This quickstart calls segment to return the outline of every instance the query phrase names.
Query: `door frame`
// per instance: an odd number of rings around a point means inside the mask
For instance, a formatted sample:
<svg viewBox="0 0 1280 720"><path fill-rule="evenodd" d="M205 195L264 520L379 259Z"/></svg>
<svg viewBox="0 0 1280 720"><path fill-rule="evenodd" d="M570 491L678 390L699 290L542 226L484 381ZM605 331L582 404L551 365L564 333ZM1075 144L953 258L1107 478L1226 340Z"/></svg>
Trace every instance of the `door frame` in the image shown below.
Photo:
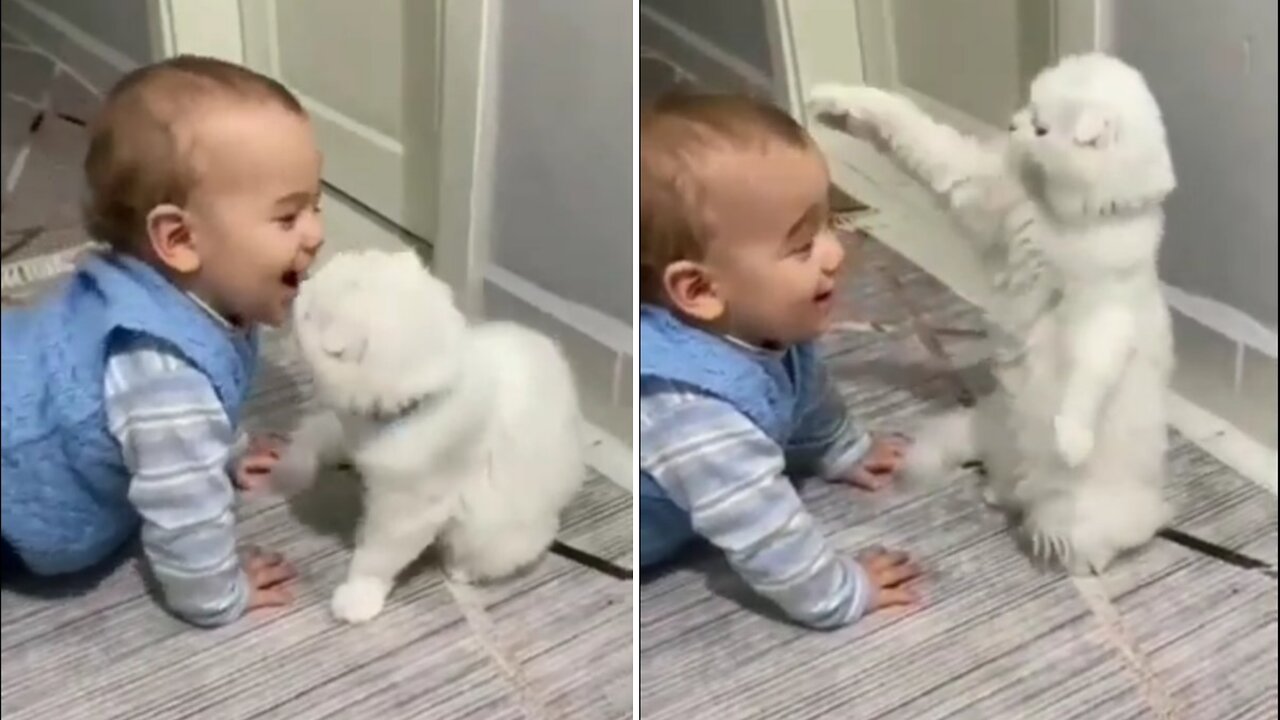
<svg viewBox="0 0 1280 720"><path fill-rule="evenodd" d="M491 202L488 182L495 135L496 56L501 0L436 0L443 3L440 34L441 43L440 100L436 227L430 242L433 272L453 288L458 306L472 318L483 315L483 273L489 257L488 233ZM160 58L182 53L197 54L240 63L245 61L239 0L149 0L149 25L156 57Z"/></svg>

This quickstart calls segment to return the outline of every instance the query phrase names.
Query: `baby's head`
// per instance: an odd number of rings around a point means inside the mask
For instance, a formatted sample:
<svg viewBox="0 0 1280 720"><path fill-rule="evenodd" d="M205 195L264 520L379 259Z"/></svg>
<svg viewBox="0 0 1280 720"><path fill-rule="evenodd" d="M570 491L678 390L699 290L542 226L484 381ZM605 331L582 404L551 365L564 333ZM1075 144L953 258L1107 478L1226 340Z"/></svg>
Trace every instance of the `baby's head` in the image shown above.
<svg viewBox="0 0 1280 720"><path fill-rule="evenodd" d="M814 339L829 327L836 279L845 254L829 223L828 173L824 158L803 127L777 107L745 97L729 95L672 95L658 101L642 113L640 124L640 293L642 302L664 306L686 320L703 328L762 346L786 345Z"/></svg>
<svg viewBox="0 0 1280 720"><path fill-rule="evenodd" d="M1120 60L1102 53L1070 56L1040 73L1032 83L1029 104L1015 115L1011 128L1011 147L1053 210L1066 217L1087 217L1142 208L1161 202L1175 187L1176 181L1159 106L1141 74Z"/></svg>
<svg viewBox="0 0 1280 720"><path fill-rule="evenodd" d="M279 83L242 67L214 59L184 56L154 64L130 73L113 88L90 129L90 146L85 163L89 195L85 218L91 234L117 251L145 260L235 324L280 324L286 319L301 282L324 240L319 210L321 187L321 159L308 118L298 100Z"/></svg>

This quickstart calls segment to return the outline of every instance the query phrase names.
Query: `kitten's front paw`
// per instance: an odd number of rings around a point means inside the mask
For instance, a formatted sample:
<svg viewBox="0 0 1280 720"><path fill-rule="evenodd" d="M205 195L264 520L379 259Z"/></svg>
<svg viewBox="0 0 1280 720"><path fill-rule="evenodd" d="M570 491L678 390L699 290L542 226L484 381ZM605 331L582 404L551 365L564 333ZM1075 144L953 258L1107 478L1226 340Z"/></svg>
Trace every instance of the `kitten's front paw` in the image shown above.
<svg viewBox="0 0 1280 720"><path fill-rule="evenodd" d="M1094 433L1089 427L1063 416L1057 416L1054 420L1054 426L1057 450L1061 458L1068 467L1073 468L1077 467L1085 462L1093 452L1095 442Z"/></svg>
<svg viewBox="0 0 1280 720"><path fill-rule="evenodd" d="M846 105L846 98L854 87L835 83L822 83L813 87L806 102L806 108L813 116L824 119L839 119L847 114Z"/></svg>
<svg viewBox="0 0 1280 720"><path fill-rule="evenodd" d="M299 444L288 446L272 469L270 481L272 489L281 494L290 494L299 492L308 488L312 485L319 471L319 456L309 448Z"/></svg>
<svg viewBox="0 0 1280 720"><path fill-rule="evenodd" d="M806 105L809 112L815 117L837 126L856 137L866 140L881 141L877 110L888 95L878 88L830 83L822 83L811 89Z"/></svg>
<svg viewBox="0 0 1280 720"><path fill-rule="evenodd" d="M390 589L385 582L371 578L351 578L336 589L331 599L331 610L335 618L346 623L357 624L369 621L381 613Z"/></svg>

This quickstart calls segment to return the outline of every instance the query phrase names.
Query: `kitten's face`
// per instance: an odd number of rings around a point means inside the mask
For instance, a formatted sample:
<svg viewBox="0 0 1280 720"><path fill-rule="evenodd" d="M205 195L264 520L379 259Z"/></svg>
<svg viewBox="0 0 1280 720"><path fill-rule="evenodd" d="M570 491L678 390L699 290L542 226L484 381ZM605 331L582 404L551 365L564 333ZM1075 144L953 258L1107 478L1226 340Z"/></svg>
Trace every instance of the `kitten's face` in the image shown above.
<svg viewBox="0 0 1280 720"><path fill-rule="evenodd" d="M1013 116L1010 147L1021 168L1047 196L1073 197L1083 205L1077 211L1089 213L1161 200L1173 187L1175 183L1159 109L1140 73L1114 58L1096 54L1072 57L1042 72L1032 84L1029 104Z"/></svg>
<svg viewBox="0 0 1280 720"><path fill-rule="evenodd" d="M365 251L338 255L304 284L294 310L294 332L303 357L312 371L320 395L333 407L357 411L391 410L440 389L451 381L459 365L458 348L466 321L453 304L451 290L429 272L412 252Z"/></svg>

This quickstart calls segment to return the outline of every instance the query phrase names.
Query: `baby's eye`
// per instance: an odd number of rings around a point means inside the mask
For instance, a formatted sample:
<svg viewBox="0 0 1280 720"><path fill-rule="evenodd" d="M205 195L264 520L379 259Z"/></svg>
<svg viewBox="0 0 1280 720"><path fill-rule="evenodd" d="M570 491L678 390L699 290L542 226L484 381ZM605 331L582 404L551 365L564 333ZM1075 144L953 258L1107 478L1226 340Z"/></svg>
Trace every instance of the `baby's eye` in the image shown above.
<svg viewBox="0 0 1280 720"><path fill-rule="evenodd" d="M298 215L296 212L288 215L276 218L276 223L286 230L292 229L296 222Z"/></svg>
<svg viewBox="0 0 1280 720"><path fill-rule="evenodd" d="M812 252L814 245L813 241L811 240L795 248L791 253L795 256L803 258L807 258Z"/></svg>

